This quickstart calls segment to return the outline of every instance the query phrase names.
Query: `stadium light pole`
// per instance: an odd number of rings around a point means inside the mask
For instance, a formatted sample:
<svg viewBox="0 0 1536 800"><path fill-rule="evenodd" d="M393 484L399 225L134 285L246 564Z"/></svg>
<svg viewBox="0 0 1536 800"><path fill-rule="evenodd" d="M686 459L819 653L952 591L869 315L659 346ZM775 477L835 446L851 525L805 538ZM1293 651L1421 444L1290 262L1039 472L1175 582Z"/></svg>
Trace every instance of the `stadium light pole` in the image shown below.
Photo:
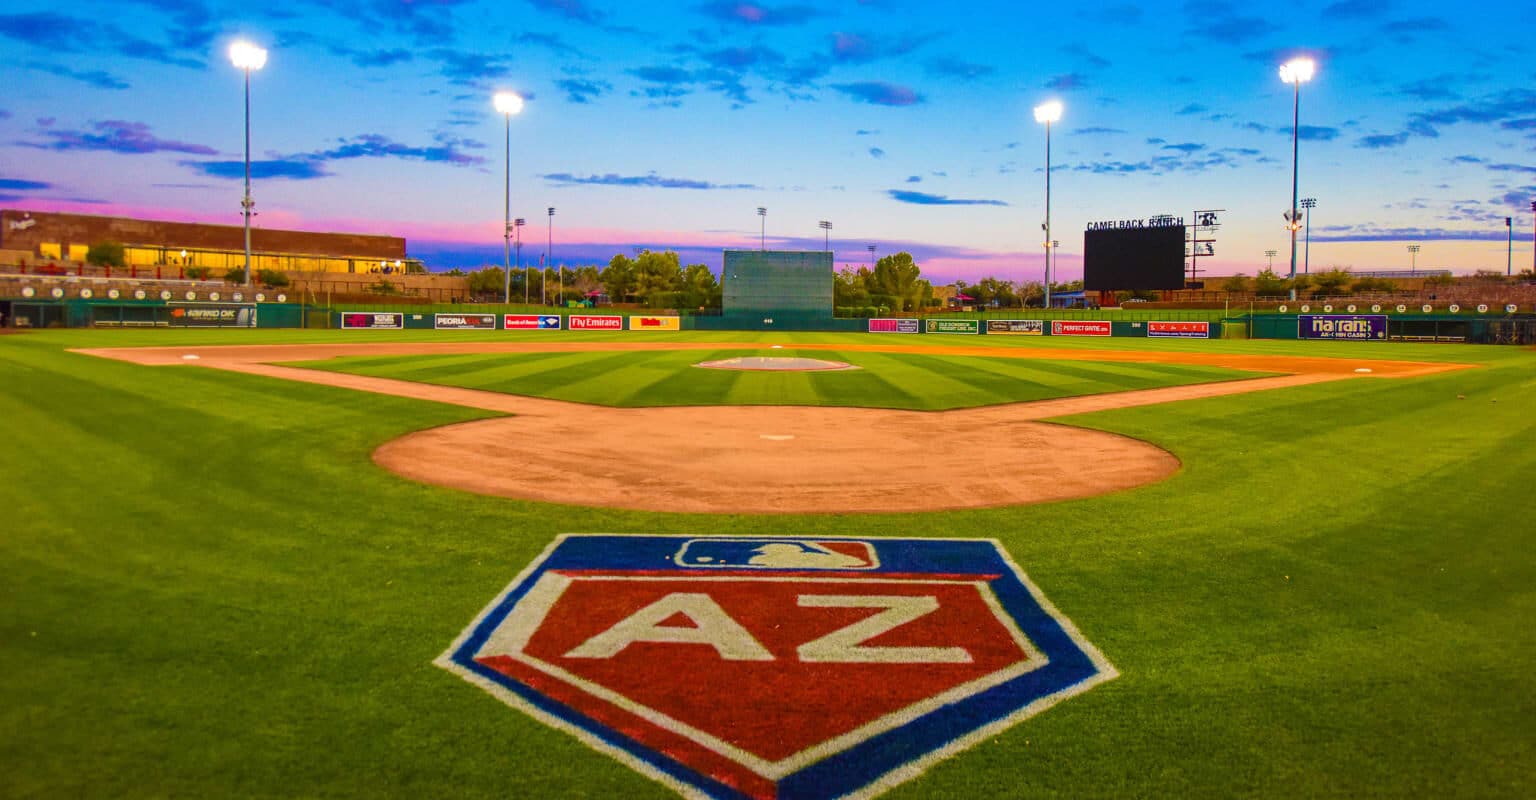
<svg viewBox="0 0 1536 800"><path fill-rule="evenodd" d="M870 269L874 269L875 255L877 247L875 244L866 245L869 253L870 263Z"/></svg>
<svg viewBox="0 0 1536 800"><path fill-rule="evenodd" d="M241 40L231 44L229 54L232 64L244 72L244 172L245 190L242 202L242 211L244 219L244 285L248 290L252 284L251 243L251 219L254 205L251 192L250 123L250 76L252 71L261 69L267 61L268 51L247 41Z"/></svg>
<svg viewBox="0 0 1536 800"><path fill-rule="evenodd" d="M1531 201L1531 210L1533 213L1533 257L1532 266L1533 278L1536 278L1536 200Z"/></svg>
<svg viewBox="0 0 1536 800"><path fill-rule="evenodd" d="M1422 246L1415 244L1407 245L1407 249L1411 257L1411 271L1416 272L1416 256Z"/></svg>
<svg viewBox="0 0 1536 800"><path fill-rule="evenodd" d="M1512 277L1512 217L1506 217L1507 239L1507 256L1506 273L1507 277Z"/></svg>
<svg viewBox="0 0 1536 800"><path fill-rule="evenodd" d="M525 290L525 306L529 301L530 283L526 274L521 265L520 253L521 249L521 227L525 226L526 222L525 218L518 218L513 221L513 226L515 234L515 239L514 243L516 264L517 268L522 274L522 280Z"/></svg>
<svg viewBox="0 0 1536 800"><path fill-rule="evenodd" d="M504 115L506 123L505 153L504 196L504 303L510 304L511 242L513 232L510 215L510 121L512 116L522 110L525 101L514 92L498 92L493 97L493 103L496 110Z"/></svg>
<svg viewBox="0 0 1536 800"><path fill-rule="evenodd" d="M547 270L547 263L552 260L552 232L553 218L556 213L556 207L547 207L548 220L547 227L548 231L547 236L548 236L545 267ZM557 277L557 294L563 298L563 269Z"/></svg>
<svg viewBox="0 0 1536 800"><path fill-rule="evenodd" d="M760 251L765 251L765 230L767 209L764 207L757 207L756 211L760 218L761 225L760 230Z"/></svg>
<svg viewBox="0 0 1536 800"><path fill-rule="evenodd" d="M1036 123L1044 123L1046 127L1046 196L1045 221L1043 226L1046 258L1044 294L1044 307L1048 310L1051 306L1051 213L1051 125L1061 119L1063 107L1059 101L1050 101L1034 108L1033 112Z"/></svg>
<svg viewBox="0 0 1536 800"><path fill-rule="evenodd" d="M1299 90L1302 83L1310 80L1315 72L1315 62L1308 58L1296 58L1281 65L1279 72L1282 80L1293 85L1294 89L1293 122L1293 194L1290 208L1286 215L1288 226L1291 231L1290 300L1295 302L1296 294L1294 279L1296 274L1297 248L1296 233L1299 226L1298 196L1299 184Z"/></svg>
<svg viewBox="0 0 1536 800"><path fill-rule="evenodd" d="M823 220L819 221L818 225L824 232L824 250L830 252L829 241L829 233L833 226L830 221Z"/></svg>
<svg viewBox="0 0 1536 800"><path fill-rule="evenodd" d="M1300 205L1305 211L1305 215L1304 225L1306 230L1305 241L1305 247L1303 261L1303 270L1304 274L1309 274L1310 244L1310 210L1316 206L1317 200L1309 197L1300 199Z"/></svg>
<svg viewBox="0 0 1536 800"><path fill-rule="evenodd" d="M1273 249L1265 250L1265 254L1268 259L1268 267L1272 272L1273 258L1279 251Z"/></svg>

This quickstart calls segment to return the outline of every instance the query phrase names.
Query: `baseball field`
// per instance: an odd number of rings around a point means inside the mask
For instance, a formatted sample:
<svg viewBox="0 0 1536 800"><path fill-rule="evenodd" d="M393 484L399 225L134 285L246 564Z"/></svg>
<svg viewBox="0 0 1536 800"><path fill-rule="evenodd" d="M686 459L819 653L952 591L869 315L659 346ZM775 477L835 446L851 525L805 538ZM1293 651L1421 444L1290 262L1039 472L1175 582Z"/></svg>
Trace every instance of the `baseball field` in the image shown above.
<svg viewBox="0 0 1536 800"><path fill-rule="evenodd" d="M492 601L563 533L851 539L993 539L1119 676L900 776L885 797L1536 796L1536 557L1536 352L1523 348L1373 343L711 333L602 333L63 330L0 337L0 796L669 797L675 790L433 664ZM768 355L840 360L858 369L823 373L741 373L696 368L699 361ZM678 685L728 706L746 696L702 673Z"/></svg>

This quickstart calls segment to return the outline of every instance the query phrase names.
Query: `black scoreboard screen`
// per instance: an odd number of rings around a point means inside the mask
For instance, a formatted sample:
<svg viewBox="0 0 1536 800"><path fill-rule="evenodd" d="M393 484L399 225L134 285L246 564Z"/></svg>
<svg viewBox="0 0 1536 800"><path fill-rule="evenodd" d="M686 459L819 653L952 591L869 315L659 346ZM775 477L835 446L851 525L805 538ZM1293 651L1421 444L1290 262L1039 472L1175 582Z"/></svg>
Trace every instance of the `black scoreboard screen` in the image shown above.
<svg viewBox="0 0 1536 800"><path fill-rule="evenodd" d="M1185 268L1186 227L1181 225L1160 225L1145 227L1105 227L1086 231L1084 249L1084 288L1091 291L1122 290L1184 289Z"/></svg>

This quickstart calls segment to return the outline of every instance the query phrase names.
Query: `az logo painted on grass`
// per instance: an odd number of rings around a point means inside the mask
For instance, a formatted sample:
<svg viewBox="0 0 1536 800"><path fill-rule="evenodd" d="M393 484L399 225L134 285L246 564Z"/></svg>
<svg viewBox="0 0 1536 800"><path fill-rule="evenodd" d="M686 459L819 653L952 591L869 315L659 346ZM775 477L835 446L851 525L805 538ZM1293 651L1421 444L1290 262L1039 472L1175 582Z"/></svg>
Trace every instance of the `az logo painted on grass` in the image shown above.
<svg viewBox="0 0 1536 800"><path fill-rule="evenodd" d="M816 798L878 794L952 754L1118 674L1110 664L1058 613L993 540L865 540L793 537L711 538L564 534L514 581L436 662L547 724L560 728L687 796Z"/></svg>

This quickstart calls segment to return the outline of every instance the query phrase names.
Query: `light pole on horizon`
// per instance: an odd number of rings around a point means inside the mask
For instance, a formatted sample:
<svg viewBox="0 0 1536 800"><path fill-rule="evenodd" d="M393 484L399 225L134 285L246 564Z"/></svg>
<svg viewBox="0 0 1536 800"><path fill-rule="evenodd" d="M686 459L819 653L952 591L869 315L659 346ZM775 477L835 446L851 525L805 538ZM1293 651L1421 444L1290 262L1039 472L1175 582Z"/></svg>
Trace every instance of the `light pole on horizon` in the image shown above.
<svg viewBox="0 0 1536 800"><path fill-rule="evenodd" d="M1406 245L1411 257L1411 271L1416 273L1416 257L1421 248L1421 246L1417 244Z"/></svg>
<svg viewBox="0 0 1536 800"><path fill-rule="evenodd" d="M1273 249L1265 250L1265 254L1268 259L1268 266L1270 271L1272 272L1273 258L1279 252Z"/></svg>
<svg viewBox="0 0 1536 800"><path fill-rule="evenodd" d="M1052 274L1060 274L1055 268L1057 263L1058 251L1060 244L1060 240L1052 240L1050 244L1051 249L1049 253L1051 260L1051 268Z"/></svg>
<svg viewBox="0 0 1536 800"><path fill-rule="evenodd" d="M520 256L521 246L521 227L525 226L526 222L525 218L517 218L512 222L515 234L514 245L516 267L521 274L521 280L524 284L525 292L525 306L529 301L530 283L526 273L521 266L521 260Z"/></svg>
<svg viewBox="0 0 1536 800"><path fill-rule="evenodd" d="M1300 205L1305 211L1305 218L1303 223L1306 229L1304 254L1303 261L1303 270L1304 274L1309 274L1310 243L1310 210L1316 206L1317 202L1316 198L1309 197L1300 199Z"/></svg>
<svg viewBox="0 0 1536 800"><path fill-rule="evenodd" d="M493 104L497 111L504 115L506 123L504 191L504 303L510 304L511 250L511 242L513 231L510 215L510 121L512 116L522 110L524 102L520 95L509 91L496 93L493 97Z"/></svg>
<svg viewBox="0 0 1536 800"><path fill-rule="evenodd" d="M1512 217L1506 217L1507 239L1507 253L1506 276L1512 278Z"/></svg>
<svg viewBox="0 0 1536 800"><path fill-rule="evenodd" d="M823 220L818 222L818 226L824 231L824 250L830 253L829 240L829 233L833 226L831 221Z"/></svg>
<svg viewBox="0 0 1536 800"><path fill-rule="evenodd" d="M1046 262L1045 267L1044 298L1044 308L1049 309L1051 305L1051 207L1051 128L1053 123L1060 120L1063 110L1062 103L1053 100L1033 108L1034 119L1038 123L1044 123L1046 127L1046 196L1045 221L1043 225Z"/></svg>
<svg viewBox="0 0 1536 800"><path fill-rule="evenodd" d="M548 222L547 227L548 233L545 270L547 270L547 264L552 262L552 232L553 218L557 212L555 207L547 207ZM563 303L563 268L557 276L557 294Z"/></svg>
<svg viewBox="0 0 1536 800"><path fill-rule="evenodd" d="M1536 278L1536 200L1533 200L1530 207L1533 214L1533 255L1532 268L1533 278Z"/></svg>
<svg viewBox="0 0 1536 800"><path fill-rule="evenodd" d="M1290 208L1286 214L1287 223L1291 233L1290 300L1295 301L1296 297L1295 280L1297 260L1297 240L1296 233L1299 227L1300 213L1298 209L1299 169L1299 90L1302 83L1310 80L1315 72L1315 61L1303 57L1293 59L1280 66L1279 72L1282 80L1293 85L1294 89L1293 122L1293 193Z"/></svg>
<svg viewBox="0 0 1536 800"><path fill-rule="evenodd" d="M870 244L866 246L869 253L870 263L870 269L873 270L875 262L875 255L877 247L875 244Z"/></svg>
<svg viewBox="0 0 1536 800"><path fill-rule="evenodd" d="M760 231L760 251L765 251L765 230L767 209L764 207L757 207L756 211L760 219L761 224Z"/></svg>
<svg viewBox="0 0 1536 800"><path fill-rule="evenodd" d="M261 69L267 61L268 51L251 43L241 40L233 43L228 50L232 65L244 71L244 170L245 190L242 202L242 212L244 219L244 284L248 290L252 284L251 241L251 219L254 205L251 193L250 124L250 76L252 71Z"/></svg>

